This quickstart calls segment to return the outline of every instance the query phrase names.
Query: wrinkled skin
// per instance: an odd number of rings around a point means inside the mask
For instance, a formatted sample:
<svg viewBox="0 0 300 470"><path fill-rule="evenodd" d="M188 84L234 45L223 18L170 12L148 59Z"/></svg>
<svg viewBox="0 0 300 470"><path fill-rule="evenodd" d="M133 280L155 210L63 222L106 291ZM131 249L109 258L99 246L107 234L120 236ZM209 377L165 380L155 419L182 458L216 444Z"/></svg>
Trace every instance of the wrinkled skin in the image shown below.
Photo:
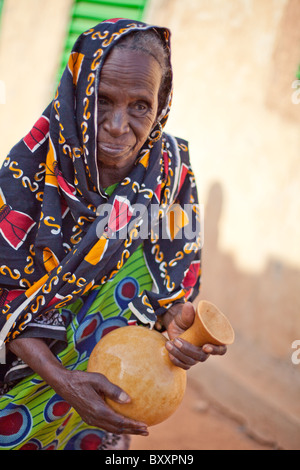
<svg viewBox="0 0 300 470"><path fill-rule="evenodd" d="M159 64L153 57L137 51L114 49L106 61L101 72L100 83L98 91L98 131L97 136L98 162L100 181L103 188L120 181L128 175L140 150L156 123L158 108L158 95L162 74Z"/></svg>

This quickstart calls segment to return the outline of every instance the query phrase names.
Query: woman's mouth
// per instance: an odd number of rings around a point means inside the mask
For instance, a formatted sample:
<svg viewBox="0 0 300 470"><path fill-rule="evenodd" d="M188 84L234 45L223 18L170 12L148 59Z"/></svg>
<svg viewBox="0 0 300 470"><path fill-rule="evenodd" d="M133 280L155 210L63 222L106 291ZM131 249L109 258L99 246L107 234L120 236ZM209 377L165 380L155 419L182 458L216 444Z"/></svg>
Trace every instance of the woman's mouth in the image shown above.
<svg viewBox="0 0 300 470"><path fill-rule="evenodd" d="M108 156L115 157L126 155L130 149L130 145L123 145L106 142L102 142L98 143L98 148L99 152Z"/></svg>

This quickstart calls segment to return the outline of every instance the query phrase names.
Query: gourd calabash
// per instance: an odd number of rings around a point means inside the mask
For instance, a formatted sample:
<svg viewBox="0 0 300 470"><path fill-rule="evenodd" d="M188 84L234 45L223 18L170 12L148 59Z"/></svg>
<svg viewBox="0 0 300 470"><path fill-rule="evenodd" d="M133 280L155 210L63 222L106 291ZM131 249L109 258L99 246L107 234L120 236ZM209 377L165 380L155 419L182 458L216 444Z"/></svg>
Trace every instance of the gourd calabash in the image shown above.
<svg viewBox="0 0 300 470"><path fill-rule="evenodd" d="M131 403L120 404L106 397L107 404L113 409L124 416L143 422L150 426L158 424L165 420L175 412L182 400L186 389L186 371L174 365L169 358L169 354L165 347L166 337L159 332L140 326L127 326L113 330L102 338L92 351L88 364L88 371L101 373L107 377L110 381L123 389L131 398ZM207 343L219 345L224 344L232 344L234 340L234 332L228 320L220 310L213 304L207 301L200 301L197 308L194 324L179 337L197 346L202 346Z"/></svg>

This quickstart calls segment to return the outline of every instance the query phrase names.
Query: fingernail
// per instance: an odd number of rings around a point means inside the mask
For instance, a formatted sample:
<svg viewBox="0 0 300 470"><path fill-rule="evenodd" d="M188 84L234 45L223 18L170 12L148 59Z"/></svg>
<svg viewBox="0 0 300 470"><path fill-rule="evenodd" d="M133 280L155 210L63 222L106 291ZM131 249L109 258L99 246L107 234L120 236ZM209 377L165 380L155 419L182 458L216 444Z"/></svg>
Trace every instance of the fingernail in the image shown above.
<svg viewBox="0 0 300 470"><path fill-rule="evenodd" d="M205 345L203 348L204 352L208 353L209 354L213 352L213 350L212 346L208 345Z"/></svg>
<svg viewBox="0 0 300 470"><path fill-rule="evenodd" d="M183 344L181 340L177 338L174 340L174 344L179 348L181 348Z"/></svg>
<svg viewBox="0 0 300 470"><path fill-rule="evenodd" d="M166 346L167 349L171 351L173 349L173 345L171 341L167 341Z"/></svg>
<svg viewBox="0 0 300 470"><path fill-rule="evenodd" d="M119 401L123 403L126 403L130 401L130 397L123 391L122 391L119 396Z"/></svg>
<svg viewBox="0 0 300 470"><path fill-rule="evenodd" d="M139 427L139 431L142 433L148 433L147 425L143 424Z"/></svg>

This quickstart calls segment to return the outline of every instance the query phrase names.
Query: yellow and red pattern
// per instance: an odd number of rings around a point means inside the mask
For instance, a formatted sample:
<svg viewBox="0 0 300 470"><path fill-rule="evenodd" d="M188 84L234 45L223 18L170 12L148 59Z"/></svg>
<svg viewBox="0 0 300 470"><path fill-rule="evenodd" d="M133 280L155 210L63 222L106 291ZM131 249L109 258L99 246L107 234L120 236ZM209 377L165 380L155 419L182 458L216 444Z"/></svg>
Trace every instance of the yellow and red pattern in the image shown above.
<svg viewBox="0 0 300 470"><path fill-rule="evenodd" d="M131 308L151 324L173 301L182 301L185 295L196 296L199 284L199 268L191 276L190 267L200 263L201 238L198 234L186 240L184 230L200 218L194 176L190 164L187 142L159 131L159 125L144 145L132 171L118 186L109 199L100 184L95 150L97 98L96 85L101 77L101 67L114 45L124 36L133 31L141 31L152 27L137 21L117 19L102 23L85 32L75 44L53 100L30 131L12 150L5 160L0 176L0 241L7 257L0 268L0 281L11 290L20 290L19 294L3 307L0 317L0 341L8 341L26 328L30 320L51 309L65 307L96 286L110 282L124 266L139 245L143 243L145 259L156 289L143 292L132 301ZM168 119L172 97L172 84L170 83L169 96L163 107L164 113L160 120L162 130ZM169 32L166 28L154 27L169 51ZM104 225L106 203L113 209ZM134 207L145 207L142 220ZM194 210L187 213L184 204L193 204ZM140 235L145 227L147 236L141 239Z"/></svg>

